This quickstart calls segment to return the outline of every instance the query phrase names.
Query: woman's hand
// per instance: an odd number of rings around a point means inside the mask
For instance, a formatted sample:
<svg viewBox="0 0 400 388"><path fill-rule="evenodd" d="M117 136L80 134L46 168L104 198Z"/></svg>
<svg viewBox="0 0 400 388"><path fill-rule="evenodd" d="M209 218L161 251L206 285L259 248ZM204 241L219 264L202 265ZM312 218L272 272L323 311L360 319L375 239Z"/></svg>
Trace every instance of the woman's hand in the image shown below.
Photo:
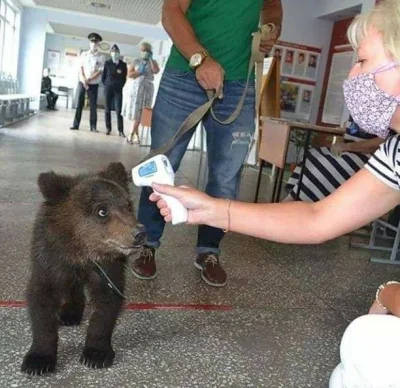
<svg viewBox="0 0 400 388"><path fill-rule="evenodd" d="M383 315L388 314L388 311L380 306L375 300L371 307L369 311L369 314L381 314Z"/></svg>
<svg viewBox="0 0 400 388"><path fill-rule="evenodd" d="M188 224L203 224L208 222L214 214L214 205L218 200L211 198L206 194L193 188L185 186L173 187L174 186L153 184L153 189L158 193L165 194L174 197L180 201L184 207L188 209ZM150 197L151 201L156 202L161 214L167 223L172 221L171 212L166 203L158 194L152 193Z"/></svg>
<svg viewBox="0 0 400 388"><path fill-rule="evenodd" d="M387 284L382 290L379 295L379 302L386 308L383 308L375 301L371 307L369 313L372 314L386 314L390 313L396 316L400 317L400 284Z"/></svg>
<svg viewBox="0 0 400 388"><path fill-rule="evenodd" d="M331 153L336 157L341 157L342 153L345 152L349 152L350 150L350 143L334 143L330 148Z"/></svg>

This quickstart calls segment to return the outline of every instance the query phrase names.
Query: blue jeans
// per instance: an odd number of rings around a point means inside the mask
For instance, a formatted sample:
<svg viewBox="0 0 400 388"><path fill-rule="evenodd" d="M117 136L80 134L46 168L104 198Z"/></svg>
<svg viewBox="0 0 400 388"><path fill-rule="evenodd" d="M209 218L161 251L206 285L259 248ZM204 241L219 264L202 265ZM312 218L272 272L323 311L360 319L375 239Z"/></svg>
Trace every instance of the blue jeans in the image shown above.
<svg viewBox="0 0 400 388"><path fill-rule="evenodd" d="M203 118L203 122L207 138L207 148L209 172L206 193L213 197L235 199L237 194L243 163L247 155L255 127L255 89L253 81L249 87L243 108L239 116L232 124L224 125L215 121L209 113ZM151 149L160 147L172 138L184 120L198 107L207 101L206 93L198 83L194 74L190 72L166 68L162 77L153 112L151 132ZM148 199L152 189L143 188L141 195L138 212L139 221L147 228L147 245L156 248L160 247L160 239L163 233L165 223L156 205ZM223 98L214 103L214 111L219 120L228 118L236 107L244 89L245 81L224 81ZM198 230L197 253L211 252L219 253L219 245L224 235L223 231L217 228L201 225ZM179 142L167 155L174 170L177 171L196 127L181 137Z"/></svg>

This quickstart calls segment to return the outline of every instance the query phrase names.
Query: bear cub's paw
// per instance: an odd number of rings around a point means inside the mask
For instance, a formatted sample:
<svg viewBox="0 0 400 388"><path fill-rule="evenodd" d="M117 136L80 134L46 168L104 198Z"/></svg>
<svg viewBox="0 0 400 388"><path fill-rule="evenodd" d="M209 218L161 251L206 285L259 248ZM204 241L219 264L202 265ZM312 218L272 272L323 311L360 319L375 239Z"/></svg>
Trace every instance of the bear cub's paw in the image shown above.
<svg viewBox="0 0 400 388"><path fill-rule="evenodd" d="M71 326L80 325L83 315L81 312L67 311L61 311L60 314L59 319L61 327L62 326Z"/></svg>
<svg viewBox="0 0 400 388"><path fill-rule="evenodd" d="M41 375L55 371L56 363L56 357L52 356L33 352L34 353L28 353L24 358L21 368L21 372L23 372L33 376L36 375Z"/></svg>
<svg viewBox="0 0 400 388"><path fill-rule="evenodd" d="M111 347L105 350L101 350L91 347L85 347L80 358L80 362L85 365L91 368L102 368L109 367L112 365L115 355L115 353Z"/></svg>

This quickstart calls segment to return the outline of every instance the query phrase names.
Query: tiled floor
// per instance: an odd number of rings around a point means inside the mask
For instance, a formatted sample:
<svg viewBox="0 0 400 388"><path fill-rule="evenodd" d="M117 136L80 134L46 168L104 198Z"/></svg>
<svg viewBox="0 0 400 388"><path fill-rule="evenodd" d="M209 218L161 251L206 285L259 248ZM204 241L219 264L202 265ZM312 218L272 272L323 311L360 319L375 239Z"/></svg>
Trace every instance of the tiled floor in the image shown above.
<svg viewBox="0 0 400 388"><path fill-rule="evenodd" d="M33 220L41 199L36 184L37 174L51 169L68 173L97 170L112 161L122 161L128 169L148 151L144 148L133 147L117 136L105 136L101 111L99 128L103 133L93 134L83 125L81 131L73 132L68 130L73 112L61 111L42 114L0 131L0 307L0 387L183 387L247 387L320 388L327 387L330 373L338 361L338 350L341 336L349 320L366 312L377 285L400 275L399 267L372 264L368 261L369 252L348 249L348 238L344 237L320 246L293 246L276 244L230 233L224 240L222 261L229 277L228 285L222 289L211 288L202 282L192 263L196 231L194 227L167 227L162 246L158 254L158 278L147 283L129 276L126 294L130 303L120 318L114 337L114 348L117 354L114 366L106 370L89 370L79 364L79 354L82 348L87 321L79 328L64 328L60 330L59 361L56 374L45 377L29 378L19 372L21 360L30 343L30 331L26 309L22 307L5 307L12 301L22 301L29 272L29 246ZM188 152L177 178L178 183L193 184L197 178L199 152ZM249 168L240 187L242 200L253 200L257 172ZM262 191L266 199L268 177L264 177ZM132 185L132 192L136 200L140 191Z"/></svg>

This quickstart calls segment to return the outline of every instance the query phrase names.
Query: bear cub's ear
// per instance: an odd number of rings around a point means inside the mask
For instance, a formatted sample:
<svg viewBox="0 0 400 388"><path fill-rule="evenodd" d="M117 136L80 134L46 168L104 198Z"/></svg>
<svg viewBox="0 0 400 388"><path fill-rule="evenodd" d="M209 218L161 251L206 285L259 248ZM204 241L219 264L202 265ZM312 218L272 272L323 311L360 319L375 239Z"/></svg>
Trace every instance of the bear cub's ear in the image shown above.
<svg viewBox="0 0 400 388"><path fill-rule="evenodd" d="M126 190L130 190L128 186L129 180L128 174L124 166L121 162L114 162L109 164L107 168L103 171L98 174L102 178L110 180L118 184Z"/></svg>
<svg viewBox="0 0 400 388"><path fill-rule="evenodd" d="M42 194L47 201L54 202L59 202L65 200L68 196L70 191L74 185L74 181L71 177L63 175L57 174L53 171L49 171L51 172L41 173L38 178L38 185Z"/></svg>

